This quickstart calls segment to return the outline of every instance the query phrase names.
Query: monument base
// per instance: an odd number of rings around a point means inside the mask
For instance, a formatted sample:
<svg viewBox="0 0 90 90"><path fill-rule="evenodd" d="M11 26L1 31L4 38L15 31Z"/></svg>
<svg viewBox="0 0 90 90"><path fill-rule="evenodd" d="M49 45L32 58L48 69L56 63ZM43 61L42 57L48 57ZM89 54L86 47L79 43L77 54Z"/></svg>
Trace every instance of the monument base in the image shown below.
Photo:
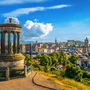
<svg viewBox="0 0 90 90"><path fill-rule="evenodd" d="M20 53L18 54L0 54L0 67L14 67L23 66L24 65L24 61L25 57Z"/></svg>

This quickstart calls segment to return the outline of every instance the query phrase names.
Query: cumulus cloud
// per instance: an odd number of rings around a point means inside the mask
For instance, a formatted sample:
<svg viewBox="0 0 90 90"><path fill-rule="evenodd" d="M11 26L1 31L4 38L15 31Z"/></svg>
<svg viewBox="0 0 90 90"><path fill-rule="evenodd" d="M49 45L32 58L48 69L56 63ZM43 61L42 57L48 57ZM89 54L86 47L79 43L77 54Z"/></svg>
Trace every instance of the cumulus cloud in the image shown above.
<svg viewBox="0 0 90 90"><path fill-rule="evenodd" d="M19 24L19 20L18 19L13 17L10 17L4 20L6 21L3 23L9 23L9 18L12 18L12 23Z"/></svg>
<svg viewBox="0 0 90 90"><path fill-rule="evenodd" d="M0 3L0 5L9 4L16 4L28 2L38 2L47 1L45 0L1 0Z"/></svg>
<svg viewBox="0 0 90 90"><path fill-rule="evenodd" d="M41 37L41 38L47 35L48 33L49 35L49 32L53 30L53 27L51 23L43 24L44 23L39 23L35 22L35 23L29 20L27 20L24 25L21 31L21 37L24 38L28 38L26 39L30 38L34 38Z"/></svg>
<svg viewBox="0 0 90 90"><path fill-rule="evenodd" d="M42 11L50 9L56 9L72 6L70 5L55 5L57 6L45 7L41 7L27 8L21 8L11 12L3 14L5 18L6 17L10 17L8 16L12 17L16 17L19 16L23 14L28 14L32 12L38 11Z"/></svg>

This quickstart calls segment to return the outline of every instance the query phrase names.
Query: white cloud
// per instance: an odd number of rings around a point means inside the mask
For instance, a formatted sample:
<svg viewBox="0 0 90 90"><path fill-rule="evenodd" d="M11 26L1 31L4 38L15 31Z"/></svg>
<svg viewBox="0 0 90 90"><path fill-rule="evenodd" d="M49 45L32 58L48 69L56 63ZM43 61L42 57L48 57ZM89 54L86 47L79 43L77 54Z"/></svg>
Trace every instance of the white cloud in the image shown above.
<svg viewBox="0 0 90 90"><path fill-rule="evenodd" d="M72 6L70 5L56 5L58 6L47 7L47 9L56 9L65 7Z"/></svg>
<svg viewBox="0 0 90 90"><path fill-rule="evenodd" d="M30 38L34 38L41 37L41 38L47 35L48 33L49 35L49 32L53 30L53 27L51 23L43 24L44 23L39 23L35 22L35 23L29 20L27 20L23 27L21 31L21 37L24 38L28 38L26 39Z"/></svg>
<svg viewBox="0 0 90 90"><path fill-rule="evenodd" d="M38 2L47 1L45 0L1 0L0 3L0 5L9 4L16 4L28 2Z"/></svg>
<svg viewBox="0 0 90 90"><path fill-rule="evenodd" d="M9 23L9 18L12 18L12 23L19 24L19 20L18 19L13 17L10 17L4 20L6 21L3 23Z"/></svg>
<svg viewBox="0 0 90 90"><path fill-rule="evenodd" d="M5 16L3 17L10 17L8 16L12 17L16 17L19 16L23 14L28 14L32 12L38 11L42 11L50 9L57 9L67 7L71 6L69 5L55 5L57 6L47 7L40 7L28 8L21 8L16 10L9 13L2 14Z"/></svg>
<svg viewBox="0 0 90 90"><path fill-rule="evenodd" d="M31 12L39 11L43 11L44 9L44 7L36 7L34 8L24 8L18 9L14 11L9 13L5 13L4 16L5 17L10 17L8 16L12 17L16 17L23 14L27 14Z"/></svg>

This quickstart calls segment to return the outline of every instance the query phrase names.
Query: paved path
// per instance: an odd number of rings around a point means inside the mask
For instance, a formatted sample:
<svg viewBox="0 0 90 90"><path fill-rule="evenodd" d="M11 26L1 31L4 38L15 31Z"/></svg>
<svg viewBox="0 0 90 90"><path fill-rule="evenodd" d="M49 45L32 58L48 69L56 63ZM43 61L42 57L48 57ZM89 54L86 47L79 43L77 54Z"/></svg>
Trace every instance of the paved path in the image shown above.
<svg viewBox="0 0 90 90"><path fill-rule="evenodd" d="M0 90L61 90L60 87L55 84L55 83L48 80L38 73L37 73L34 71L31 72L33 73L28 76L24 78L13 79L8 81L1 81L0 84Z"/></svg>

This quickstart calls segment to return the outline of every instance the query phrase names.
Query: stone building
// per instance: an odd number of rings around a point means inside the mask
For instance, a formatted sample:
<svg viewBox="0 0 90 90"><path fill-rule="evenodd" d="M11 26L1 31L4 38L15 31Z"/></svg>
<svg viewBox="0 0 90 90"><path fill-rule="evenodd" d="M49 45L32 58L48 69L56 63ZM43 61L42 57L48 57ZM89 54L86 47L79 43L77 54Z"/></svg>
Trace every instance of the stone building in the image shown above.
<svg viewBox="0 0 90 90"><path fill-rule="evenodd" d="M89 41L86 36L85 43L85 44L83 48L83 53L89 53L90 52Z"/></svg>
<svg viewBox="0 0 90 90"><path fill-rule="evenodd" d="M83 70L87 69L87 71L89 67L90 69L90 59L78 59L77 61L77 65L78 65L82 68L80 69L85 69ZM90 71L90 70L89 69L89 71Z"/></svg>

